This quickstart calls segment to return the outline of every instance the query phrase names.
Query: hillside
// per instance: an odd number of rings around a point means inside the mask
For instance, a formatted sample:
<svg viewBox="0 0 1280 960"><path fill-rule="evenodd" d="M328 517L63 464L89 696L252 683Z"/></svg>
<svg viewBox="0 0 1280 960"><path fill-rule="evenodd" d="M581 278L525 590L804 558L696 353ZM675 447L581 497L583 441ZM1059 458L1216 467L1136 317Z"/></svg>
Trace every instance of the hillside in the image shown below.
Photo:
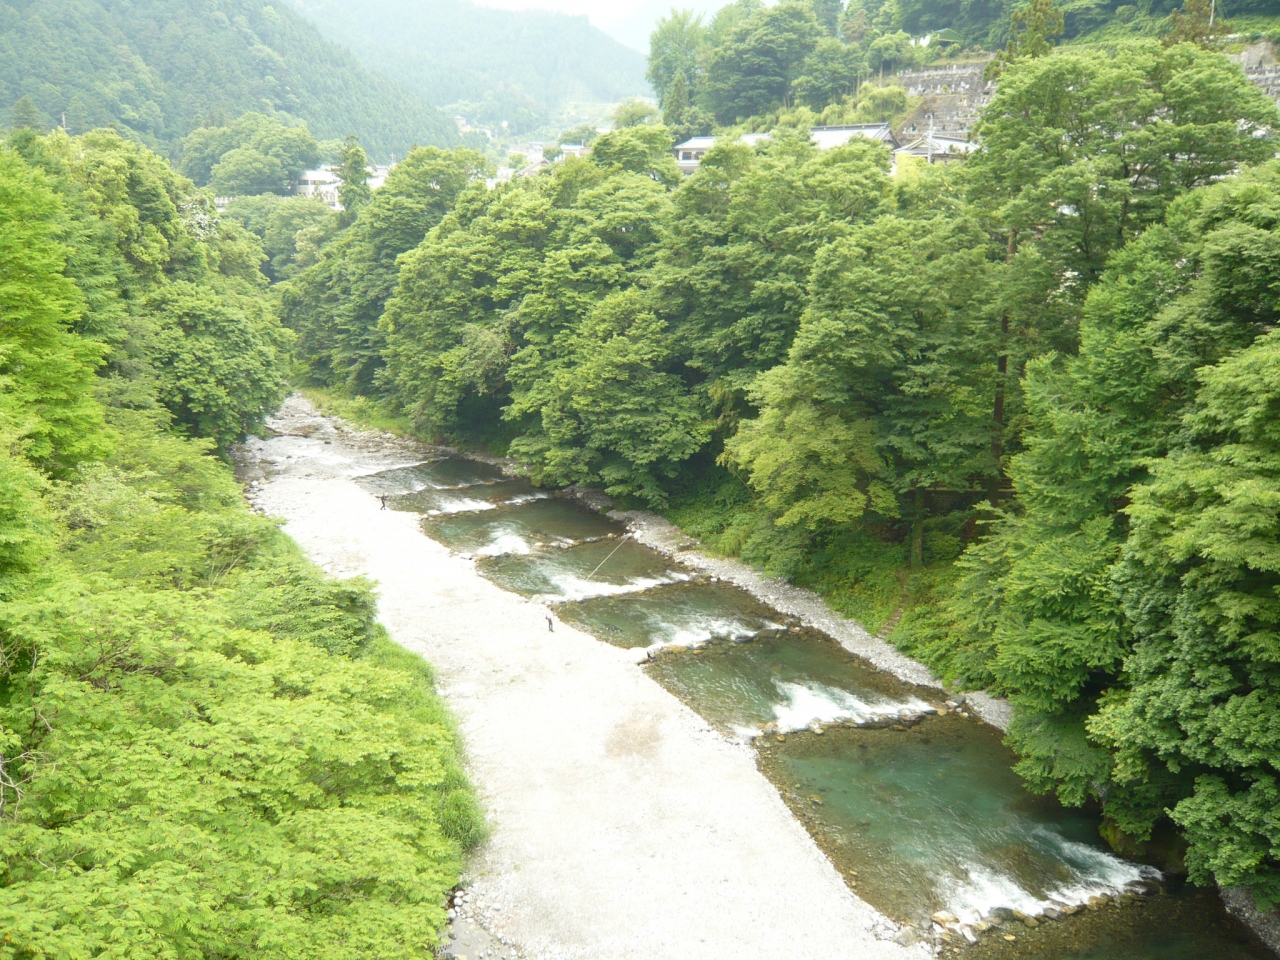
<svg viewBox="0 0 1280 960"><path fill-rule="evenodd" d="M959 4L944 0L902 0L890 8L886 0L867 0L859 6L866 10L871 24L887 21L915 36L950 28L956 30L966 44L980 44L990 49L1002 45L1006 40L1011 11L1023 5L1013 0L979 0ZM1066 0L1059 4L1064 14L1064 37L1069 40L1104 31L1120 35L1129 34L1155 33L1159 22L1183 5L1179 0L1163 0L1135 5L1124 0ZM1280 15L1280 4L1273 0L1234 0L1229 4L1218 5L1219 14L1234 18Z"/></svg>
<svg viewBox="0 0 1280 960"><path fill-rule="evenodd" d="M404 154L413 143L450 145L457 139L453 124L427 101L363 67L353 55L328 41L289 6L272 7L241 0L1 0L0 5L0 111L28 95L51 127L64 114L72 134L115 122L155 148L167 149L205 120L238 115L249 110L283 111L305 120L317 138L330 139L356 133L376 160L393 152Z"/></svg>
<svg viewBox="0 0 1280 960"><path fill-rule="evenodd" d="M494 117L483 122L506 120L503 111L514 116L521 105L545 113L570 100L611 101L648 92L644 57L593 27L586 19L539 11L517 12L483 8L463 0L428 0L419 4L408 0L301 0L298 7L331 39L350 47L361 59L438 104L490 102Z"/></svg>

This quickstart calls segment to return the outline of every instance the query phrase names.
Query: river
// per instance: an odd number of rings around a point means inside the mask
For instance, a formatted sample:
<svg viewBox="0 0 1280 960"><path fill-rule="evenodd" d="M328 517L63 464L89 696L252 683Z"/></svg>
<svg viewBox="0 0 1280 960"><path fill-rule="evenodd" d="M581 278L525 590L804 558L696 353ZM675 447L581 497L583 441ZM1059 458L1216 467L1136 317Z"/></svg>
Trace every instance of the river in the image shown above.
<svg viewBox="0 0 1280 960"><path fill-rule="evenodd" d="M856 894L905 926L899 942L921 938L944 955L1075 960L1237 960L1271 957L1210 893L1193 889L1152 867L1118 857L1101 841L1096 818L1026 792L1011 769L1014 758L996 731L961 706L949 710L939 689L906 683L849 653L842 645L736 587L682 565L628 536L625 528L577 499L542 492L488 464L454 456L370 475L358 481L372 494L387 496L390 508L419 515L424 534L477 563L476 569L496 585L553 609L556 617L612 645L643 651L645 671L726 737L753 744L760 768Z"/></svg>
<svg viewBox="0 0 1280 960"><path fill-rule="evenodd" d="M397 642L429 659L463 736L469 765L493 827L490 841L471 859L447 956L560 960L744 960L791 956L812 960L907 960L928 955L1057 960L1241 960L1271 956L1222 909L1217 897L1111 853L1100 840L1095 819L1026 793L1011 770L1014 758L980 715L1005 723L1002 704L978 695L952 708L924 669L792 587L765 582L745 568L680 549L681 534L651 517L603 513L582 499L536 489L490 465L349 428L293 397L272 422L273 435L249 441L238 453L239 471L257 508L279 518L304 551L336 576L367 575L379 585L379 618Z"/></svg>

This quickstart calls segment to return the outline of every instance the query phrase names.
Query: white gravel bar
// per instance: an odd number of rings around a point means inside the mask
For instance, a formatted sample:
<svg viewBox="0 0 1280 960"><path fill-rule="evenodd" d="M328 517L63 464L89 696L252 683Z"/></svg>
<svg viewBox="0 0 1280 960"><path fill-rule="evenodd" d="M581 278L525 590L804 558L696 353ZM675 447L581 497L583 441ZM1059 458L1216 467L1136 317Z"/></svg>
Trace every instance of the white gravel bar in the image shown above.
<svg viewBox="0 0 1280 960"><path fill-rule="evenodd" d="M363 575L377 582L380 619L396 641L434 664L440 689L458 719L470 771L489 816L492 836L472 869L470 914L519 956L552 960L777 960L920 960L928 951L891 942L896 926L854 895L756 767L751 749L723 738L634 664L632 655L561 623L548 632L545 608L492 585L467 561L423 535L415 515L386 510L352 478L422 459L412 445L346 429L294 396L270 425L280 436L248 442L241 452L242 476L259 478L249 493L258 508L285 521L285 529L312 559L336 577Z"/></svg>

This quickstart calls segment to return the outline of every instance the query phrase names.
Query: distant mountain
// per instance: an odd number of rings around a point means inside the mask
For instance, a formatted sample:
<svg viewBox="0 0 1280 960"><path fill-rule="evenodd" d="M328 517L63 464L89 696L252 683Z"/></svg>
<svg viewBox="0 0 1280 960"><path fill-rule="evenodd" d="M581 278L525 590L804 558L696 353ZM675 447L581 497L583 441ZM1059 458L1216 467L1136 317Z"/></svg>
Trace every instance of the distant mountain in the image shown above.
<svg viewBox="0 0 1280 960"><path fill-rule="evenodd" d="M331 39L351 48L366 65L377 68L439 105L500 99L518 99L523 92L539 110L550 111L571 100L606 102L648 93L644 56L593 27L586 18L539 11L516 12L482 7L464 0L297 0L298 8Z"/></svg>
<svg viewBox="0 0 1280 960"><path fill-rule="evenodd" d="M447 146L458 141L455 125L419 94L365 68L354 55L327 40L285 0L272 7L257 0L0 0L0 125L8 121L10 104L29 95L49 127L65 118L72 133L114 122L153 146L168 149L202 122L223 120L251 110L286 113L304 120L319 139L334 139L355 133L374 159L405 153L413 143Z"/></svg>

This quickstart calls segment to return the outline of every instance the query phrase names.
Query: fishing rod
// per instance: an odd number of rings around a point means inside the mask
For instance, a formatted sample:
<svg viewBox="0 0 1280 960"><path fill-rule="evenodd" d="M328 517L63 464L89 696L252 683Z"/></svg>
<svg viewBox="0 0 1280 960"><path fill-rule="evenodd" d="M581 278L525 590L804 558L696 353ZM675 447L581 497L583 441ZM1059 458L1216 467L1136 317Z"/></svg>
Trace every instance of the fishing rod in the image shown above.
<svg viewBox="0 0 1280 960"><path fill-rule="evenodd" d="M628 533L623 535L618 544L614 549L585 579L589 582L595 575L612 557L621 547L624 542L632 535Z"/></svg>

